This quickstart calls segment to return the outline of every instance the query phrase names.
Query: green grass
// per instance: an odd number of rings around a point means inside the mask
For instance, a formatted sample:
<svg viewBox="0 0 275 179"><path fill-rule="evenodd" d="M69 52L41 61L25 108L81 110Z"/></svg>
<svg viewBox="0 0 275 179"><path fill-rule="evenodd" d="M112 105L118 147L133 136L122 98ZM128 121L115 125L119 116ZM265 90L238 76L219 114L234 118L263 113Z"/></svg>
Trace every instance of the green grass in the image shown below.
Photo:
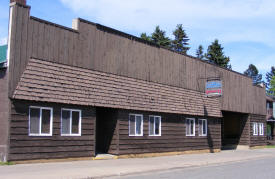
<svg viewBox="0 0 275 179"><path fill-rule="evenodd" d="M7 165L14 165L14 163L12 162L0 162L0 166Z"/></svg>
<svg viewBox="0 0 275 179"><path fill-rule="evenodd" d="M275 145L267 145L266 148L275 148Z"/></svg>

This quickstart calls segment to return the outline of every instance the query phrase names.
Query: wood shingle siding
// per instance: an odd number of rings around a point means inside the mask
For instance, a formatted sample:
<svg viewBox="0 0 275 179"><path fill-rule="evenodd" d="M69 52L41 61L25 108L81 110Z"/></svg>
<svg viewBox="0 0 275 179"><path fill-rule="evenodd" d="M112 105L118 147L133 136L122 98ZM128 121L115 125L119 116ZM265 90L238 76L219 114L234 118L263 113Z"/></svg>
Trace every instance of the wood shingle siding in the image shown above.
<svg viewBox="0 0 275 179"><path fill-rule="evenodd" d="M122 109L126 109L150 111L161 112L185 114L191 115L221 117L219 99L217 98L207 98L204 93L199 92L176 87L172 87L156 83L100 72L50 62L34 59L30 59L25 71L21 78L19 83L13 96L14 99L32 100L37 101L85 105L117 108Z"/></svg>
<svg viewBox="0 0 275 179"><path fill-rule="evenodd" d="M90 107L84 107L72 105L65 105L61 106L58 104L52 103L48 103L20 101L15 100L12 104L11 114L10 129L10 135L9 158L10 161L40 159L64 158L69 157L90 157L95 155L95 136L94 132L96 115L95 117L95 109ZM29 116L28 112L29 110L29 106L40 106L49 107L53 108L53 132L52 136L29 136ZM61 107L76 109L82 110L82 123L81 136L61 136L60 128L61 126Z"/></svg>

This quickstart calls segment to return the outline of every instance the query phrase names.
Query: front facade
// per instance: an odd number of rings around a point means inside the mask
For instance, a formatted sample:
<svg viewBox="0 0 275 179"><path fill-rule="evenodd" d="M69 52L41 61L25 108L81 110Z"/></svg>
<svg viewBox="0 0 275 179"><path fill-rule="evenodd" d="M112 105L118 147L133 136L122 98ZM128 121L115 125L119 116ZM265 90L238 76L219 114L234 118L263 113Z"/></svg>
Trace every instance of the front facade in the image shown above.
<svg viewBox="0 0 275 179"><path fill-rule="evenodd" d="M210 152L219 151L222 147L229 146L237 147L242 146L252 147L266 145L266 123L265 92L264 88L252 85L252 79L235 72L213 65L192 57L179 54L125 33L81 19L74 19L72 29L30 16L30 8L23 0L10 3L10 13L8 55L8 70L1 70L1 92L0 120L2 128L0 142L2 160L14 161L25 160L82 157L91 157L99 153L107 153L119 155L206 150ZM219 96L210 96L214 91ZM209 90L213 87L220 89Z"/></svg>
<svg viewBox="0 0 275 179"><path fill-rule="evenodd" d="M267 126L267 140L272 141L275 139L274 137L275 135L275 125L274 127L275 119L275 111L274 104L275 106L275 101L274 97L268 96L266 98L266 104L267 112L266 116Z"/></svg>

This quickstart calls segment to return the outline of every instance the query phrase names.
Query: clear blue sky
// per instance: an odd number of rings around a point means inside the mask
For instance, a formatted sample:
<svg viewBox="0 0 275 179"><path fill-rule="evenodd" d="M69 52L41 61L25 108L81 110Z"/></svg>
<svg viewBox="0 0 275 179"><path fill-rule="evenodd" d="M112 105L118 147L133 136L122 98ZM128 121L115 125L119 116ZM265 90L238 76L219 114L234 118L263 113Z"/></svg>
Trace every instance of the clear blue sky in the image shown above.
<svg viewBox="0 0 275 179"><path fill-rule="evenodd" d="M180 0L89 0L27 0L27 4L31 6L31 15L66 26L71 27L72 19L79 17L117 29L134 35L138 36L143 32L150 34L157 24L168 33L166 34L171 37L172 32L177 24L183 24L188 36L189 36L191 49L188 53L193 56L198 46L202 44L206 52L207 46L217 38L224 48L225 55L230 57L233 70L243 73L250 63L255 64L263 75L270 70L271 66L275 66L275 1L273 0ZM0 39L2 44L8 34L8 12L9 0L0 0Z"/></svg>

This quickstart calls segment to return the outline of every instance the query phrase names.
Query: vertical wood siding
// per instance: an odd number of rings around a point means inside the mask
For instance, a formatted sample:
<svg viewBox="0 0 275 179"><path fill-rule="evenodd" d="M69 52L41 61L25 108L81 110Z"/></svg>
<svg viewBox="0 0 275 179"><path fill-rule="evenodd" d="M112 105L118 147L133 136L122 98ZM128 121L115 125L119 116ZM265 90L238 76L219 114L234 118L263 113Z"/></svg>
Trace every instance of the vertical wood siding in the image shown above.
<svg viewBox="0 0 275 179"><path fill-rule="evenodd" d="M29 16L29 9L14 5L15 10L13 18L11 48L12 61L10 70L12 75L10 85L11 91L14 91L20 77L25 68L26 64L30 57L41 59L84 68L145 80L204 92L206 78L213 77L221 78L223 82L223 95L221 100L222 106L222 110L265 115L265 92L264 88L254 87L251 79L237 73L226 70L191 57L182 55L156 46L150 45L140 42L133 37L120 32L78 19L75 26L76 30L67 28Z"/></svg>
<svg viewBox="0 0 275 179"><path fill-rule="evenodd" d="M89 157L94 156L95 151L94 148L95 137L94 133L95 119L95 109L91 108L76 106L63 106L55 104L49 103L34 103L19 101L13 101L11 112L10 131L10 139L9 160L11 161L39 159L65 158L68 157ZM53 135L48 137L42 136L28 136L29 124L29 115L28 117L29 106L36 106L53 107ZM65 108L78 109L82 110L82 123L81 136L61 136L60 132L61 112L61 108Z"/></svg>

